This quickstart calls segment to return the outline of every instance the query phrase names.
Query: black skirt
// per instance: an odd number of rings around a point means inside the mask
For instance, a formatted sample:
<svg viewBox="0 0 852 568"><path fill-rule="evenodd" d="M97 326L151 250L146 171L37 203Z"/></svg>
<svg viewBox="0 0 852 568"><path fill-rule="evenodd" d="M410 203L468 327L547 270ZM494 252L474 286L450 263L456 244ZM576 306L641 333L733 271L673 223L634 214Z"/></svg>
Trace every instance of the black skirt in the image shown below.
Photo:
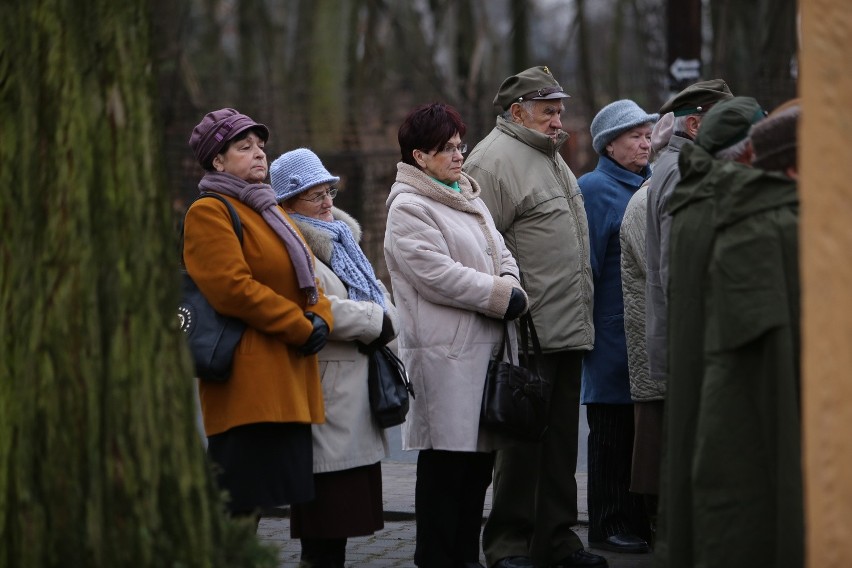
<svg viewBox="0 0 852 568"><path fill-rule="evenodd" d="M219 487L229 493L228 509L233 514L246 514L257 513L267 508L310 501L314 496L314 487L312 471L312 441L310 424L290 423L258 423L234 427L225 432L208 437L208 455L215 467Z"/></svg>
<svg viewBox="0 0 852 568"><path fill-rule="evenodd" d="M371 465L332 472L314 474L316 493L316 499L308 503L291 506L291 538L332 539L370 535L384 527L383 516L381 464L378 462Z"/></svg>

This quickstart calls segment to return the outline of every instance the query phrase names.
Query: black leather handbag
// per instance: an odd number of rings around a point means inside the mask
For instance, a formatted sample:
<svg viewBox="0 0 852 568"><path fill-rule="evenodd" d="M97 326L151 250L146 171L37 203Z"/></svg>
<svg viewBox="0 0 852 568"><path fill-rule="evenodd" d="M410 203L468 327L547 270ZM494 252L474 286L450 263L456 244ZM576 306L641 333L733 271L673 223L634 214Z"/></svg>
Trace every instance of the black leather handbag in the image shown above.
<svg viewBox="0 0 852 568"><path fill-rule="evenodd" d="M372 413L379 425L383 428L387 428L398 425L404 422L409 408L409 396L415 399L415 394L402 361L386 345L366 351L369 358L368 379L369 399Z"/></svg>
<svg viewBox="0 0 852 568"><path fill-rule="evenodd" d="M483 395L480 416L480 425L484 428L512 438L531 441L539 441L547 430L552 385L549 380L541 376L538 368L541 352L539 341L530 315L526 314L519 319L524 365L514 363L511 346L508 335L508 325L514 325L510 322L504 322L503 342L496 357L489 362ZM528 344L531 339L535 358L530 359L528 351ZM505 352L508 352L508 361L503 361Z"/></svg>
<svg viewBox="0 0 852 568"><path fill-rule="evenodd" d="M182 268L182 298L178 307L178 315L181 329L185 334L194 363L197 377L208 381L225 382L230 376L234 352L242 336L246 326L242 320L221 315L212 307L184 268ZM242 245L242 227L238 214L228 200L216 193L204 192L198 198L216 198L227 206L234 230ZM181 249L184 233L181 229Z"/></svg>

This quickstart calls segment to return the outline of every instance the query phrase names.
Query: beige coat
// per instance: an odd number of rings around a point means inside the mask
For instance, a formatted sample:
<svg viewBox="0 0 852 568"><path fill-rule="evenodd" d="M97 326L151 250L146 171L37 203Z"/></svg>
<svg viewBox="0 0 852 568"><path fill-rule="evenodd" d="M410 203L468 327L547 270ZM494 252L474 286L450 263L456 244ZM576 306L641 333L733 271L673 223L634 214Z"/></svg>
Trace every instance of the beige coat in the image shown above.
<svg viewBox="0 0 852 568"><path fill-rule="evenodd" d="M479 195L479 185L464 173L460 182L460 194L436 182L415 167L400 162L396 179L387 201L388 215L384 251L402 324L399 340L400 354L406 365L416 394L407 419L402 428L404 449L434 449L458 451L488 451L499 446L499 440L479 430L479 413L488 363L502 339L504 316L513 287L520 289L517 266ZM515 326L510 326L513 340Z"/></svg>
<svg viewBox="0 0 852 568"><path fill-rule="evenodd" d="M482 198L519 266L523 285L531 300L531 314L544 352L592 349L595 329L592 320L593 288L587 220L582 195L575 177L558 151L569 135L561 133L556 143L541 133L498 117L495 128L473 149L462 169L477 180L482 190Z"/></svg>
<svg viewBox="0 0 852 568"><path fill-rule="evenodd" d="M347 288L329 266L333 249L331 240L326 232L293 218L317 258L316 269L317 275L331 304L335 325L327 344L319 353L319 360L326 421L313 426L314 473L337 471L376 463L387 456L388 445L384 432L372 417L369 403L367 379L368 371L368 357L358 351L356 342L369 343L379 337L382 327L383 311L379 303L349 300ZM353 218L335 207L332 211L335 220L343 220L350 228L357 243L361 239L361 228ZM386 289L382 286L389 317L398 330L397 312Z"/></svg>

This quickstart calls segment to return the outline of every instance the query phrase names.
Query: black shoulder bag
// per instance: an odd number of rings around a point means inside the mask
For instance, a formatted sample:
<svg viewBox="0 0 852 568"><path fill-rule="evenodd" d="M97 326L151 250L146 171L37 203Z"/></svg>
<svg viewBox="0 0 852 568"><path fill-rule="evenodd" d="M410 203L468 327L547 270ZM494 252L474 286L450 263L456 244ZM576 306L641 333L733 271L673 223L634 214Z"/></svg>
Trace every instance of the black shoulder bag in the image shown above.
<svg viewBox="0 0 852 568"><path fill-rule="evenodd" d="M225 382L230 376L234 352L242 336L246 326L242 320L220 315L209 303L183 266L182 268L182 298L178 308L178 314L181 330L185 333L190 351L195 364L196 376L204 380L215 382ZM242 227L238 214L228 200L216 193L204 192L198 198L214 198L224 203L228 209L234 230L242 246ZM183 248L183 226L181 226L181 252Z"/></svg>
<svg viewBox="0 0 852 568"><path fill-rule="evenodd" d="M409 408L409 395L415 399L415 394L403 363L388 346L382 346L377 348L363 351L369 356L368 381L369 399L372 413L379 425L383 428L387 428L398 425L404 422Z"/></svg>
<svg viewBox="0 0 852 568"><path fill-rule="evenodd" d="M547 428L552 386L550 382L539 373L538 365L541 355L541 348L531 317L528 312L519 319L524 366L514 363L507 327L513 322L504 322L503 342L497 355L489 363L483 395L480 416L480 425L484 428L517 439L537 441L542 438ZM528 339L532 340L534 358L529 358L528 347ZM503 360L505 351L508 351L508 361Z"/></svg>

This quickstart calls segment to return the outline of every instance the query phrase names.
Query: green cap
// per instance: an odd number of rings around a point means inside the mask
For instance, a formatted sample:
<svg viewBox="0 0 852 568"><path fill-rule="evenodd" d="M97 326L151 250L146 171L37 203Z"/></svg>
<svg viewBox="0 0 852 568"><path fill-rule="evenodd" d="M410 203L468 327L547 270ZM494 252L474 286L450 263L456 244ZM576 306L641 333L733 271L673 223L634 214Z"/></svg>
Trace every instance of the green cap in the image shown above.
<svg viewBox="0 0 852 568"><path fill-rule="evenodd" d="M713 104L734 97L724 79L713 79L695 83L687 87L667 101L659 111L661 115L672 111L675 117L706 112Z"/></svg>
<svg viewBox="0 0 852 568"><path fill-rule="evenodd" d="M552 75L547 66L536 66L528 69L505 79L501 85L493 102L495 106L505 111L514 103L519 103L528 100L539 100L565 98L569 97Z"/></svg>
<svg viewBox="0 0 852 568"><path fill-rule="evenodd" d="M719 151L733 146L747 137L752 125L760 121L766 116L766 112L754 98L738 96L720 102L712 107L704 116L694 142L712 155Z"/></svg>

